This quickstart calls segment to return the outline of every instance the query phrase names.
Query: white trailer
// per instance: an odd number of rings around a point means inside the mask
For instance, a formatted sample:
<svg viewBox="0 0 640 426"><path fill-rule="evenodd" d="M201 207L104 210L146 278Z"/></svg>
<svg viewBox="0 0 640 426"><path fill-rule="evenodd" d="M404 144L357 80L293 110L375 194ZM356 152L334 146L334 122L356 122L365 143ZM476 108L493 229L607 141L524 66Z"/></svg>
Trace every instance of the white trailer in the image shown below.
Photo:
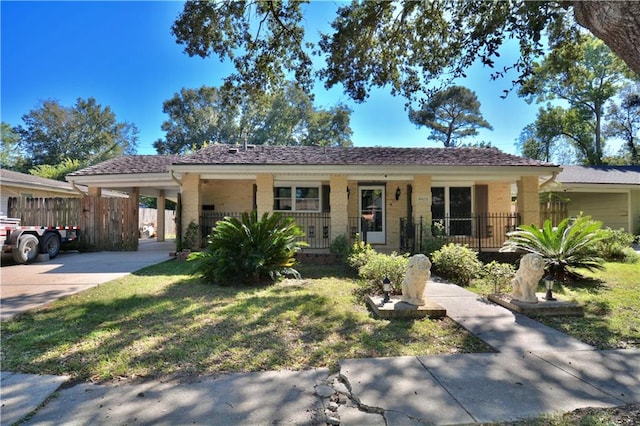
<svg viewBox="0 0 640 426"><path fill-rule="evenodd" d="M0 229L2 229L2 235L0 235L1 253L12 253L14 259L17 263L24 264L29 263L35 260L39 254L48 254L50 258L54 258L59 254L62 244L77 240L78 231L78 227L72 226L57 227L49 226L20 226L20 219L3 217L0 217Z"/></svg>

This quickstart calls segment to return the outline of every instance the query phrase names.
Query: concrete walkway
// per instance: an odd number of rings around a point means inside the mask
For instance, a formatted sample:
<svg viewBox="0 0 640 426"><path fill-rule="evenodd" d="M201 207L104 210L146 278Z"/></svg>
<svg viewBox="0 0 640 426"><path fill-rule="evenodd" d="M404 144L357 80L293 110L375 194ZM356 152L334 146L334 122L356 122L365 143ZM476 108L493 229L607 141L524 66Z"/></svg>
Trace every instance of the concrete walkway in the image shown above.
<svg viewBox="0 0 640 426"><path fill-rule="evenodd" d="M492 353L341 360L338 375L330 375L328 370L280 371L192 378L188 380L158 380L102 384L80 384L58 390L52 398L48 397L64 378L2 374L2 424L11 424L44 403L24 424L32 425L139 424L209 424L232 425L298 424L387 425L452 424L509 421L589 406L604 407L640 402L640 350L597 351L592 347L532 320L485 301L478 296L455 285L429 282L427 296L445 307L449 316L493 347L498 352ZM36 383L51 383L46 386L36 387Z"/></svg>

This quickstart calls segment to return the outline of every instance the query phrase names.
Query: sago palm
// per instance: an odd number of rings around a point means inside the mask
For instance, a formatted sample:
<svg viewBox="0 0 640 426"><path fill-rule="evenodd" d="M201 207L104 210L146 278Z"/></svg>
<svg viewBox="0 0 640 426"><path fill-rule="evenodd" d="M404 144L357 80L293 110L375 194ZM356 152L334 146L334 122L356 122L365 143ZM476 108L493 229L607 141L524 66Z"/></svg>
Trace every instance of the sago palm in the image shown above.
<svg viewBox="0 0 640 426"><path fill-rule="evenodd" d="M555 279L564 281L568 279L575 279L581 276L573 270L579 268L584 268L591 271L603 269L603 260L594 249L596 243L607 236L601 230L602 222L591 220L591 216L580 216L573 219L567 218L560 222L557 227L553 227L550 220L545 221L542 229L532 225L522 225L517 230L507 234L508 238L501 251L508 251L521 250L540 255L545 261L547 270Z"/></svg>
<svg viewBox="0 0 640 426"><path fill-rule="evenodd" d="M276 213L270 216L266 212L259 221L254 210L252 213L243 213L241 220L230 216L218 222L209 237L207 251L192 257L201 260L200 272L210 281L222 284L229 284L235 282L252 282L256 283L267 278L274 280L284 273L298 275L296 271L292 268L295 263L295 254L299 248L306 244L299 239L304 235L293 218Z"/></svg>

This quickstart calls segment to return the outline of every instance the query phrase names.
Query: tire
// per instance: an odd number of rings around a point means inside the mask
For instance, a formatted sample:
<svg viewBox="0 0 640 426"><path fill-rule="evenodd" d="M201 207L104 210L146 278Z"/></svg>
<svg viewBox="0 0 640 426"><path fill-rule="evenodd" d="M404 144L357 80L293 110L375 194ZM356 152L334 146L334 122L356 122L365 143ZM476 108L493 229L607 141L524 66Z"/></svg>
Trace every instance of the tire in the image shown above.
<svg viewBox="0 0 640 426"><path fill-rule="evenodd" d="M49 233L45 235L41 249L43 254L49 254L49 258L52 259L56 257L59 253L61 248L61 243L60 236L56 233Z"/></svg>
<svg viewBox="0 0 640 426"><path fill-rule="evenodd" d="M20 236L17 248L12 251L15 262L19 264L25 264L33 262L37 258L39 251L39 241L37 237L30 234Z"/></svg>

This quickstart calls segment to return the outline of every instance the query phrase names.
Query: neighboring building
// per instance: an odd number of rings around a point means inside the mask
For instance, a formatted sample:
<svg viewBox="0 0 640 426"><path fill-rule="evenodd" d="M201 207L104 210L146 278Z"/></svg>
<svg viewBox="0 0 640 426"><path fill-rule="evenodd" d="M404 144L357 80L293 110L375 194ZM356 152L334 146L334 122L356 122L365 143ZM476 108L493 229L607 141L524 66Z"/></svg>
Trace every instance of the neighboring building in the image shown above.
<svg viewBox="0 0 640 426"><path fill-rule="evenodd" d="M366 234L367 240L382 250L396 250L402 245L408 229L421 218L428 226L438 220L448 234L468 238L504 238L504 233L514 226L494 226L477 219L478 215L497 214L509 215L512 211L512 185L517 187L516 211L522 223L539 223L538 178L560 172L559 166L508 154L489 148L416 148L249 146L211 145L192 154L180 156L122 156L67 175L68 182L89 186L89 194L98 195L105 189L125 191L135 196L156 196L160 207L166 198L180 200L183 230L192 222L203 226L203 236L222 216L255 210L261 215L266 212L280 211L292 215L303 227L311 248L325 248L339 235Z"/></svg>
<svg viewBox="0 0 640 426"><path fill-rule="evenodd" d="M57 197L79 197L83 195L75 189L71 183L43 178L36 176L3 169L0 169L0 211L4 214L8 214L8 198L13 197L46 198Z"/></svg>
<svg viewBox="0 0 640 426"><path fill-rule="evenodd" d="M544 190L561 194L566 200L568 216L576 216L582 213L603 222L603 226L615 229L623 229L628 232L635 233L640 233L640 166L581 166L565 165L552 183Z"/></svg>

